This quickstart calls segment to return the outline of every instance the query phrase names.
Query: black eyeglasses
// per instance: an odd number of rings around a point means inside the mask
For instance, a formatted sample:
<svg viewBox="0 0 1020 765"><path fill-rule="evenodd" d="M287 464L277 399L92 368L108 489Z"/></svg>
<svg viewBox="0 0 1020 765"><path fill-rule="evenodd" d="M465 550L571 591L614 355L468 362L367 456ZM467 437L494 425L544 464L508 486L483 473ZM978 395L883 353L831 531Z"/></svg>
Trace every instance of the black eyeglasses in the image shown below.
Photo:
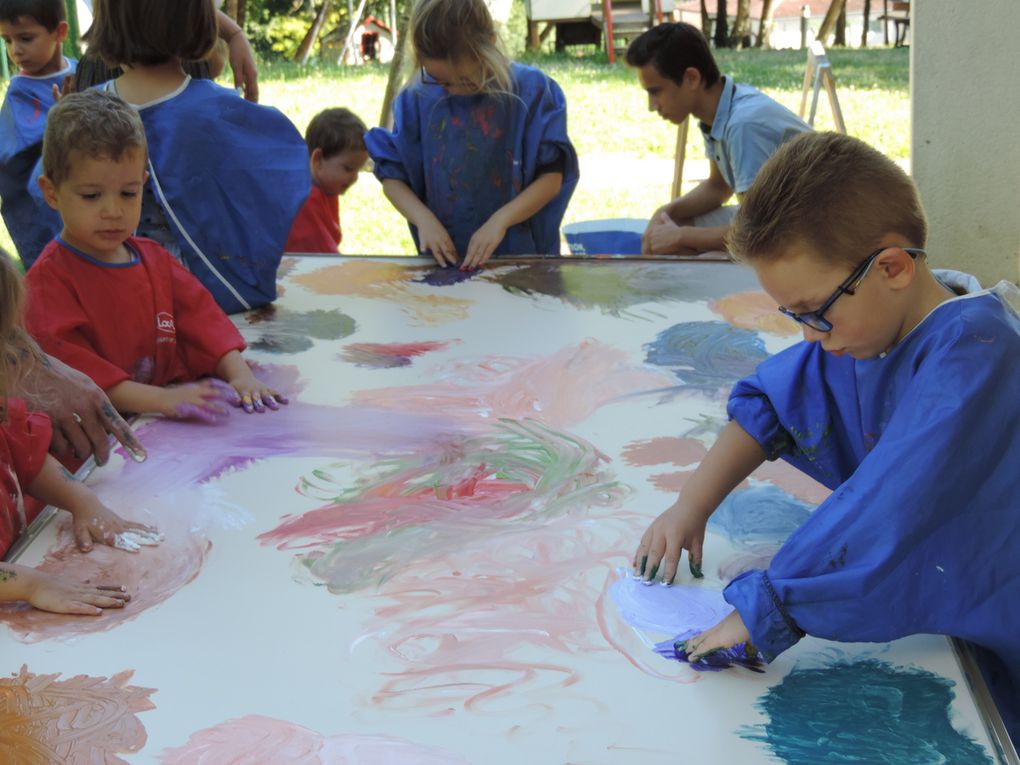
<svg viewBox="0 0 1020 765"><path fill-rule="evenodd" d="M795 321L806 325L819 332L830 332L833 327L832 323L825 319L824 315L842 294L854 295L873 265L878 256L891 247L883 247L870 254L865 260L861 262L847 278L823 304L818 310L809 312L796 313L783 306L779 306L778 310ZM902 249L915 259L918 255L926 255L925 250L917 248L907 248Z"/></svg>

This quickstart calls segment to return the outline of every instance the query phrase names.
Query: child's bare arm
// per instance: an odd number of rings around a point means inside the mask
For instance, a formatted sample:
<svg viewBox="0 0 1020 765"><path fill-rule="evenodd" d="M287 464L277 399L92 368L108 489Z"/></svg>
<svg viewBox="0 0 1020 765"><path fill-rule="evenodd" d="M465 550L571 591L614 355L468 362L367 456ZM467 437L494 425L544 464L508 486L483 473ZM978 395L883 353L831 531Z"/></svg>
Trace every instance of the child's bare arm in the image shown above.
<svg viewBox="0 0 1020 765"><path fill-rule="evenodd" d="M231 350L221 358L216 367L215 374L230 385L240 397L241 405L246 412L264 412L267 407L273 410L278 409L278 403L287 404L288 400L284 395L257 379L241 353L236 350Z"/></svg>
<svg viewBox="0 0 1020 765"><path fill-rule="evenodd" d="M510 227L529 219L545 207L559 192L562 187L563 174L556 172L542 174L513 199L494 213L473 235L470 241L462 268L469 270L479 267L485 263L502 241Z"/></svg>
<svg viewBox="0 0 1020 765"><path fill-rule="evenodd" d="M132 551L137 550L140 544L154 544L159 541L158 534L152 527L125 520L104 505L92 490L77 480L51 456L47 456L39 473L27 488L30 495L45 503L68 510L72 514L75 541L81 551L89 551L94 541Z"/></svg>
<svg viewBox="0 0 1020 765"><path fill-rule="evenodd" d="M650 254L656 252L652 248L651 233L654 227L661 226L660 214L665 213L673 223L680 225L689 224L693 218L719 208L732 196L733 192L722 176L714 162L710 162L710 176L692 190L655 211L651 218L642 241L642 254ZM692 243L687 243L682 235L669 245L675 250L684 249L699 249ZM659 241L660 254L664 254L662 249L665 245Z"/></svg>
<svg viewBox="0 0 1020 765"><path fill-rule="evenodd" d="M384 179L382 182L384 193L397 210L418 230L419 245L422 253L431 252L438 264L444 266L456 264L458 256L453 242L445 228L432 212L407 184L397 179Z"/></svg>
<svg viewBox="0 0 1020 765"><path fill-rule="evenodd" d="M664 582L672 582L676 574L681 554L684 549L688 550L690 569L695 576L700 576L704 535L708 518L725 497L765 460L765 451L737 422L731 421L725 428L702 462L684 485L674 505L661 514L647 529L636 551L633 563L636 575L652 580L660 572Z"/></svg>
<svg viewBox="0 0 1020 765"><path fill-rule="evenodd" d="M118 411L130 414L157 414L178 419L199 419L211 423L229 414L228 406L239 403L235 392L220 381L208 380L171 387L160 387L125 380L105 391Z"/></svg>
<svg viewBox="0 0 1020 765"><path fill-rule="evenodd" d="M95 585L71 582L30 568L14 564L0 563L0 602L24 601L42 610L58 613L89 615L97 615L105 608L122 608L131 598L120 585Z"/></svg>

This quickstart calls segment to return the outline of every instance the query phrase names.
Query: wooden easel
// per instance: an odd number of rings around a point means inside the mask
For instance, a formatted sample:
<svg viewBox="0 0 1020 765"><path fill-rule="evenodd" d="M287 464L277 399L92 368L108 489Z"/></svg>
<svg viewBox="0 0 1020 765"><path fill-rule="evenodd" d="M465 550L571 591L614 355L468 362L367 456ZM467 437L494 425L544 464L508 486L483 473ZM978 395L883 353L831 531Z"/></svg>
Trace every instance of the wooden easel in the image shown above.
<svg viewBox="0 0 1020 765"><path fill-rule="evenodd" d="M821 42L815 40L809 47L799 116L804 119L809 89L812 93L811 110L806 120L813 127L817 109L820 89L825 88L831 109L836 131L846 134L846 128L836 92L836 88L831 66Z"/></svg>
<svg viewBox="0 0 1020 765"><path fill-rule="evenodd" d="M688 117L678 126L675 157L674 173L672 187L672 194L671 199L677 199L681 194L681 189L683 177L683 168L685 160L686 147L690 117Z"/></svg>

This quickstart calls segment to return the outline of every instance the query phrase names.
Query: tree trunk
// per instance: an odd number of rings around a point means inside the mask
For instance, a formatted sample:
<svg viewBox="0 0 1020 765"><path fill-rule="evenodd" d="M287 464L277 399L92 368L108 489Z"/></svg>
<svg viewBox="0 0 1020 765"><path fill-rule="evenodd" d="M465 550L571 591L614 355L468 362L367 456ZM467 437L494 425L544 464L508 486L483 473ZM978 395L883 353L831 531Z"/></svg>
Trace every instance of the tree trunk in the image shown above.
<svg viewBox="0 0 1020 765"><path fill-rule="evenodd" d="M236 20L238 11L238 0L225 0L222 9L227 15Z"/></svg>
<svg viewBox="0 0 1020 765"><path fill-rule="evenodd" d="M758 36L755 43L755 47L768 49L772 48L770 40L774 24L775 4L774 0L763 0L759 30Z"/></svg>
<svg viewBox="0 0 1020 765"><path fill-rule="evenodd" d="M832 0L820 27L816 39L824 45L828 45L828 39L832 34L834 30L838 16L845 6L845 0Z"/></svg>
<svg viewBox="0 0 1020 765"><path fill-rule="evenodd" d="M847 23L846 16L846 5L844 1L844 5L837 18L834 41L834 46L846 47L846 27Z"/></svg>
<svg viewBox="0 0 1020 765"><path fill-rule="evenodd" d="M706 38L710 37L711 21L707 6L707 0L700 0L701 24L701 29Z"/></svg>
<svg viewBox="0 0 1020 765"><path fill-rule="evenodd" d="M236 0L237 4L236 14L235 20L241 28L244 28L246 20L247 0Z"/></svg>
<svg viewBox="0 0 1020 765"><path fill-rule="evenodd" d="M728 40L727 0L717 0L717 15L713 41L716 48L721 48L726 47Z"/></svg>
<svg viewBox="0 0 1020 765"><path fill-rule="evenodd" d="M738 0L737 5L737 11L732 30L729 46L738 50L743 48L746 40L750 37L750 0Z"/></svg>
<svg viewBox="0 0 1020 765"><path fill-rule="evenodd" d="M396 30L396 39L394 47L394 54L390 64L389 74L380 117L380 126L387 128L392 128L392 103L403 82L406 41L410 18L411 3L407 1L400 16L400 20Z"/></svg>
<svg viewBox="0 0 1020 765"><path fill-rule="evenodd" d="M312 49L319 35L331 5L331 0L324 0L311 26L300 44L293 60L298 64L305 65L310 57Z"/></svg>
<svg viewBox="0 0 1020 765"><path fill-rule="evenodd" d="M862 49L867 47L868 39L868 31L870 20L871 0L864 0L863 11L863 26L860 46Z"/></svg>

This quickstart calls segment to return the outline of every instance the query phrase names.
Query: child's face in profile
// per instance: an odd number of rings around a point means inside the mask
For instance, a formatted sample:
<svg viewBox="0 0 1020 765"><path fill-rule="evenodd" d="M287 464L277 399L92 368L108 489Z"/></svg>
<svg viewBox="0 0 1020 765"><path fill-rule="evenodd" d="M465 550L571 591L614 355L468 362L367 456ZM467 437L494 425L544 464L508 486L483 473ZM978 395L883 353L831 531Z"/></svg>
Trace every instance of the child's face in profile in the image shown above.
<svg viewBox="0 0 1020 765"><path fill-rule="evenodd" d="M60 71L63 65L62 44L67 34L68 26L66 22L62 22L51 32L31 17L21 16L14 21L0 21L0 37L4 41L7 53L21 72L33 76L46 76Z"/></svg>
<svg viewBox="0 0 1020 765"><path fill-rule="evenodd" d="M799 325L807 342L820 342L824 350L836 356L847 354L857 359L873 358L889 350L899 339L902 322L895 293L888 288L885 270L887 257L911 257L900 247L890 247L880 253L862 277L855 278L853 284L847 286L853 293L839 291L854 270L852 265L839 261L829 261L805 245L790 246L780 257L753 261L752 265L764 290L781 306L797 314L819 311L834 295L839 295L824 313L824 320L832 324L832 328L825 332L803 323ZM863 252L860 257L861 262L871 253Z"/></svg>
<svg viewBox="0 0 1020 765"><path fill-rule="evenodd" d="M662 75L654 64L650 63L640 67L637 71L639 82L648 95L648 108L669 122L679 125L689 116L695 105L696 92L701 88L701 77L694 68L687 69L683 83L679 84L673 80Z"/></svg>
<svg viewBox="0 0 1020 765"><path fill-rule="evenodd" d="M421 80L424 85L440 87L452 95L471 95L479 93L482 89L482 79L483 75L481 67L476 61L461 61L453 62L443 59L424 59L422 63Z"/></svg>
<svg viewBox="0 0 1020 765"><path fill-rule="evenodd" d="M117 161L107 157L91 157L73 150L70 159L70 172L56 188L45 176L39 180L47 202L60 213L64 226L61 236L67 243L92 257L108 263L129 262L130 256L122 244L134 232L140 220L143 186L147 176L145 151L140 148L132 148L124 151Z"/></svg>
<svg viewBox="0 0 1020 765"><path fill-rule="evenodd" d="M329 196L342 195L357 182L360 170L364 167L368 160L368 152L364 149L348 149L328 158L323 157L321 150L317 149L313 151L311 159L311 169L313 182Z"/></svg>

